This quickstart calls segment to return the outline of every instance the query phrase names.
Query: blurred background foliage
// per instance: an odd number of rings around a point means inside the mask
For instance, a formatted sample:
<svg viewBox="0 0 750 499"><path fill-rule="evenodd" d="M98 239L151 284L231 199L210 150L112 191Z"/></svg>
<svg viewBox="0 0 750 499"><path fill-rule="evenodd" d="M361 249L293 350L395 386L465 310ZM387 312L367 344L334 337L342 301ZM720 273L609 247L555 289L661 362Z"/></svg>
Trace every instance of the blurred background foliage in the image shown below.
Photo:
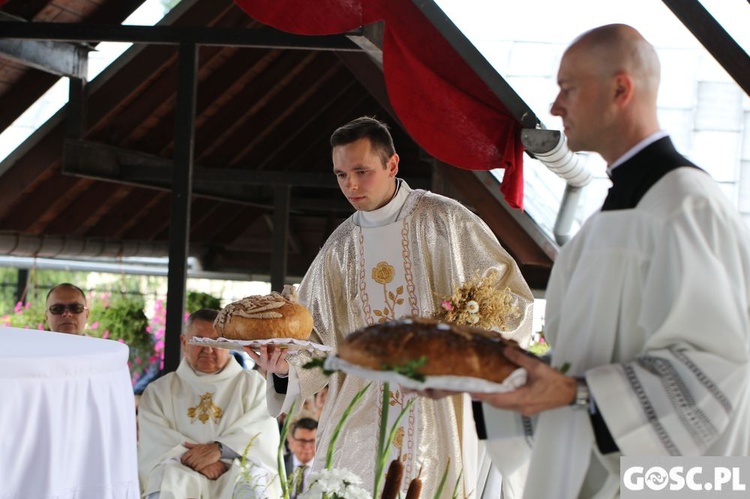
<svg viewBox="0 0 750 499"><path fill-rule="evenodd" d="M165 298L156 292L163 284L164 277L119 275L112 275L109 280L105 279L94 288L87 286L89 274L85 272L77 272L50 270L32 270L19 301L18 269L0 268L0 325L29 329L47 329L45 318L46 295L54 285L64 282L69 282L82 288L86 293L90 313L86 331L86 335L122 342L130 347L129 364L134 383L147 370L161 369L163 361L166 315ZM187 290L185 316L201 308L221 309L220 299L202 291Z"/></svg>

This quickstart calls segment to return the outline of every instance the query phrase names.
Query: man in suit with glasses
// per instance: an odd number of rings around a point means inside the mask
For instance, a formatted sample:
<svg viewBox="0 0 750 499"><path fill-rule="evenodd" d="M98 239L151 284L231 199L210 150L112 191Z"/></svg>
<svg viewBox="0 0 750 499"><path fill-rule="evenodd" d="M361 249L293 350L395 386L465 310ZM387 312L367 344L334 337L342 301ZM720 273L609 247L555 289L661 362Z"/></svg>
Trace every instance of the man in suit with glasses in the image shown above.
<svg viewBox="0 0 750 499"><path fill-rule="evenodd" d="M315 456L315 447L318 422L314 419L309 417L303 417L292 423L288 440L290 451L285 457L285 464L287 476L291 486L291 495L292 499L296 498L300 494L306 491L308 483L308 475Z"/></svg>
<svg viewBox="0 0 750 499"><path fill-rule="evenodd" d="M49 331L79 335L83 335L89 317L89 313L86 296L82 289L70 283L62 283L53 287L47 294L46 303L45 318Z"/></svg>

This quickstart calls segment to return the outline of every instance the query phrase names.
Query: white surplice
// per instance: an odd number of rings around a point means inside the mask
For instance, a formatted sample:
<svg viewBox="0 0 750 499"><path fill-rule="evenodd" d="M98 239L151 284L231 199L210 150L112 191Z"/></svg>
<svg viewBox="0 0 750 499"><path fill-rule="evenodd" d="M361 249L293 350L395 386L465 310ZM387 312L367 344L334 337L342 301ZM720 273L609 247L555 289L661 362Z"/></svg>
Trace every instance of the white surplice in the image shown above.
<svg viewBox="0 0 750 499"><path fill-rule="evenodd" d="M603 455L597 449L588 412L565 407L540 414L534 433L532 458L524 497L533 499L589 497L610 498L619 497L619 455L745 455L750 454L750 313L750 238L746 225L715 183L696 168L679 168L668 173L649 190L634 209L604 211L591 216L577 236L565 246L556 261L547 292L547 336L553 348L553 366L570 365L569 375L584 376L620 452ZM491 438L504 438L523 431L517 415L484 406ZM520 450L529 452L522 439L515 438Z"/></svg>
<svg viewBox="0 0 750 499"><path fill-rule="evenodd" d="M226 460L231 466L217 481L210 480L180 463L179 458L188 450L182 442L205 443L217 441L241 455L255 434L260 434L248 451L247 458L268 469L271 477L277 476L276 458L280 440L277 420L268 413L265 395L266 381L258 372L244 369L231 357L226 367L217 374L197 374L183 358L177 370L151 383L144 392L139 405L140 433L138 453L141 488L146 495L160 490L162 498L182 498L231 499L239 467ZM274 479L270 486L268 498L279 497L279 479Z"/></svg>
<svg viewBox="0 0 750 499"><path fill-rule="evenodd" d="M497 289L511 288L520 306L521 316L505 334L526 345L530 336L532 295L517 266L482 220L454 200L420 190L411 190L403 181L394 199L381 209L370 212L357 212L334 232L319 253L299 288L300 301L312 311L316 329L311 339L336 348L346 335L359 328L406 315L429 316L436 310L441 296L452 294L454 287L495 267L502 275ZM404 494L409 481L422 470L423 497L432 497L450 460L446 489L451 491L457 482L460 496L476 497L478 460L477 438L469 397L464 395L436 401L420 397L401 422L392 457L401 456L405 466ZM310 396L329 382L329 392L318 432L318 456L325 455L334 429L352 396L368 382L339 372L328 379L319 372L300 368L310 356L301 354L290 357L289 389L286 398L269 391L269 408L280 411L286 410L297 395ZM375 382L354 410L342 432L333 455L334 467L348 468L360 476L365 487L372 488L382 390L382 384ZM390 423L414 395L405 394L396 386L391 386L389 416ZM315 467L323 466L325 458L315 460Z"/></svg>

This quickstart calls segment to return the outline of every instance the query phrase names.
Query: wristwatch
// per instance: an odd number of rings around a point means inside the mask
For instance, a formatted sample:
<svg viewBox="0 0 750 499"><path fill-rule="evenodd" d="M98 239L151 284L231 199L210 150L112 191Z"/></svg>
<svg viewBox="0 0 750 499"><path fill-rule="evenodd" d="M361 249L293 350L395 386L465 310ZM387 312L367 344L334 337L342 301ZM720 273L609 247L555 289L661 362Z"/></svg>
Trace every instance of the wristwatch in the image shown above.
<svg viewBox="0 0 750 499"><path fill-rule="evenodd" d="M575 377L576 383L576 395L574 399L570 405L575 409L584 409L588 410L590 406L591 400L591 396L589 388L586 381L584 377Z"/></svg>

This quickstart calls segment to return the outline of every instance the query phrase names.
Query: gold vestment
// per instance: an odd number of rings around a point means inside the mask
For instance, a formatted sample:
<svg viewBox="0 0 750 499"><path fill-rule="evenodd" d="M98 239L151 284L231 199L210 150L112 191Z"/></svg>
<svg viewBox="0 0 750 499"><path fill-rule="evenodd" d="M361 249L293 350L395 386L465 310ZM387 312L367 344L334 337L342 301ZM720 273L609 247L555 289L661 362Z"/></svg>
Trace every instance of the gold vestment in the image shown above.
<svg viewBox="0 0 750 499"><path fill-rule="evenodd" d="M335 230L319 253L299 287L300 302L310 308L316 327L310 340L330 346L336 351L338 344L348 333L370 324L407 315L428 316L434 312L442 296L450 295L455 287L493 267L501 272L498 289L510 288L520 306L521 316L505 336L527 345L530 336L532 295L515 262L502 247L483 221L453 199L420 190L410 192L396 221L381 227L360 227L350 218ZM436 401L420 397L403 419L391 456L401 455L405 468L403 486L404 495L410 480L422 470L423 497L433 497L448 462L450 467L446 489L450 495L463 470L459 497L476 497L477 437L469 396L461 395ZM334 468L349 468L362 478L364 487L372 489L383 384L374 383L354 409L339 438L334 454ZM302 397L311 396L328 383L329 392L318 430L318 449L315 468L323 467L332 432L351 399L368 381L341 373L326 378L319 369L307 370L300 367L310 358L307 353L288 358L299 382ZM389 426L411 395L404 395L398 386L391 385Z"/></svg>

